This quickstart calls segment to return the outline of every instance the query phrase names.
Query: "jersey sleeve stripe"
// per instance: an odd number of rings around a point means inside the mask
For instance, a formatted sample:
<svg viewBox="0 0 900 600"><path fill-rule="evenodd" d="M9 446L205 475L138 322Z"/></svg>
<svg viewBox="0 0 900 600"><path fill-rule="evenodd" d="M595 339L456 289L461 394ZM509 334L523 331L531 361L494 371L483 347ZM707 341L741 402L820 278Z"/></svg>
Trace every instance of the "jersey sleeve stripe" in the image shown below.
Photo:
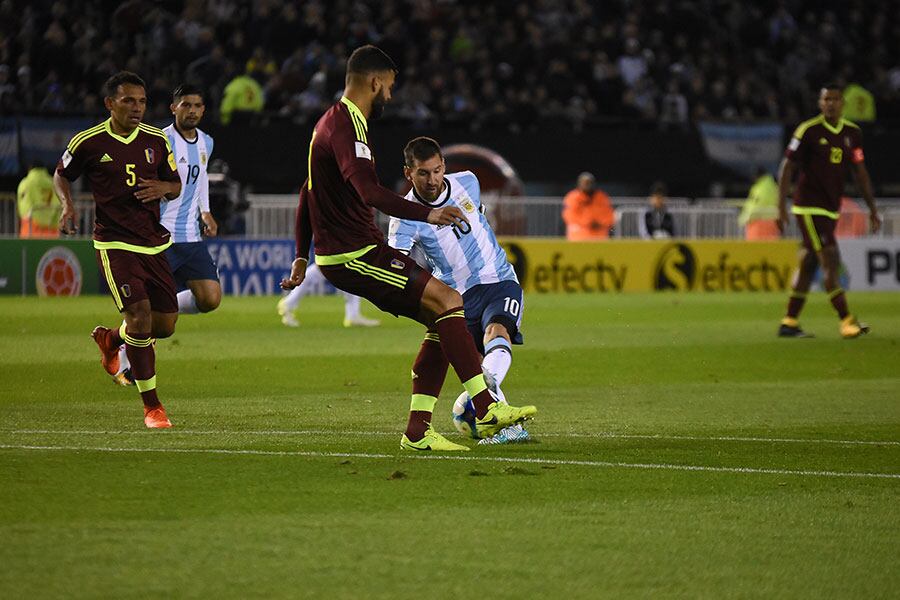
<svg viewBox="0 0 900 600"><path fill-rule="evenodd" d="M157 128L151 125L144 123L139 123L139 127L146 130L164 135L166 133L161 129Z"/></svg>
<svg viewBox="0 0 900 600"><path fill-rule="evenodd" d="M803 122L797 127L793 135L794 138L801 139L807 130L811 127L823 121L823 117L821 115Z"/></svg>
<svg viewBox="0 0 900 600"><path fill-rule="evenodd" d="M146 133L157 136L165 140L167 146L171 151L171 146L169 142L169 138L163 131L156 128L148 128L141 124L139 126L140 130Z"/></svg>
<svg viewBox="0 0 900 600"><path fill-rule="evenodd" d="M362 142L367 143L366 130L366 126L357 116L351 112L351 119L353 120L354 124L357 134L357 139Z"/></svg>
<svg viewBox="0 0 900 600"><path fill-rule="evenodd" d="M361 135L359 126L357 122L351 113L350 115L351 121L354 127L355 133L355 135L357 139L361 139Z"/></svg>
<svg viewBox="0 0 900 600"><path fill-rule="evenodd" d="M99 125L76 134L71 140L68 145L67 148L70 153L73 153L78 146L85 140L97 134L102 132L104 129L103 123Z"/></svg>

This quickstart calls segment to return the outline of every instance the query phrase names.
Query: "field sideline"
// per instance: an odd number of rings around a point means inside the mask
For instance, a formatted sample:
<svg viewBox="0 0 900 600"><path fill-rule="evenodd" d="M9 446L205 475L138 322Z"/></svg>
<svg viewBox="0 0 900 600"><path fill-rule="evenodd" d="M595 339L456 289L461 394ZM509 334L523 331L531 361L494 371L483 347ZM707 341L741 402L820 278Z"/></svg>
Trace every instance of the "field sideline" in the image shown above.
<svg viewBox="0 0 900 600"><path fill-rule="evenodd" d="M900 589L900 379L900 294L849 293L850 306L874 331L860 340L842 341L825 294L812 294L801 322L817 339L780 341L774 335L786 298L783 294L530 295L525 298L525 346L517 348L504 390L512 403L535 403L541 412L530 428L537 442L513 447L475 447L465 455L407 455L398 450L410 393L409 372L423 329L383 314L384 326L372 330L342 329L342 299L333 296L303 300L298 330L281 326L272 298L227 298L215 314L181 317L175 337L157 344L159 391L176 428L145 431L137 391L114 386L103 372L89 334L94 325L117 322L111 300L101 296L72 299L0 298L0 543L0 598L298 598L494 597L513 598L674 596L685 597L885 597ZM438 430L452 432L448 410L460 387L451 371L435 416Z"/></svg>

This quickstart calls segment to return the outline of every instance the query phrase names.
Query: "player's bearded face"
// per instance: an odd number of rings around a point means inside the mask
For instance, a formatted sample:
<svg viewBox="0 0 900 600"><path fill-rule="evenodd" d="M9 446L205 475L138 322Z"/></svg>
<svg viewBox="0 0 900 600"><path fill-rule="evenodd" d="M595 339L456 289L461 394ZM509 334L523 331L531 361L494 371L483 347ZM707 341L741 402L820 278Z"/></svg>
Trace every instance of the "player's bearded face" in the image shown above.
<svg viewBox="0 0 900 600"><path fill-rule="evenodd" d="M375 77L375 82L379 83L379 88L373 100L369 119L378 119L383 113L385 105L391 100L391 89L395 81L395 73L387 71Z"/></svg>
<svg viewBox="0 0 900 600"><path fill-rule="evenodd" d="M387 100L384 93L384 87L382 87L373 99L371 112L368 118L370 120L377 119L382 116Z"/></svg>

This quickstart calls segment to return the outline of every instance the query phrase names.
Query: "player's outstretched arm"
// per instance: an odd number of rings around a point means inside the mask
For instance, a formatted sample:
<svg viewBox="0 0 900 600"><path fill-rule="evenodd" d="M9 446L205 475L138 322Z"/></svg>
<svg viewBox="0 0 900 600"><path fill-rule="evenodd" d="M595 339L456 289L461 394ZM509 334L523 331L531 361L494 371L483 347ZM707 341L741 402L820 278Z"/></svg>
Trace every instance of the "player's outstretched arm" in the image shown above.
<svg viewBox="0 0 900 600"><path fill-rule="evenodd" d="M77 221L78 217L77 212L71 197L71 186L69 180L56 171L54 171L53 180L53 186L56 193L61 202L62 210L59 220L59 228L61 233L68 235L74 234L78 232Z"/></svg>
<svg viewBox="0 0 900 600"><path fill-rule="evenodd" d="M864 162L861 161L854 164L854 174L870 213L870 230L873 234L879 231L882 223L875 202L870 177Z"/></svg>
<svg viewBox="0 0 900 600"><path fill-rule="evenodd" d="M411 202L381 186L373 169L360 169L351 174L349 181L359 195L365 202L384 213L402 219L408 219L416 221L433 222L428 219L434 211L418 203ZM446 222L441 224L450 224L451 220Z"/></svg>

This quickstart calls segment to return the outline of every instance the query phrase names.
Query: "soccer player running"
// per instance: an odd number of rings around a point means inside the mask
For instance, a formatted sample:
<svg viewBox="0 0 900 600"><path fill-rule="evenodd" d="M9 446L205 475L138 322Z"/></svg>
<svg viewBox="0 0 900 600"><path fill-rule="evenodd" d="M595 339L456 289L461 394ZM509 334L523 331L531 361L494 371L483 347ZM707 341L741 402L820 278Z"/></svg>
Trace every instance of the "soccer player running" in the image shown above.
<svg viewBox="0 0 900 600"><path fill-rule="evenodd" d="M861 323L849 311L845 293L839 283L840 257L835 237L835 228L844 187L846 168L851 166L870 212L870 229L875 234L882 224L874 201L869 174L865 166L861 132L858 126L842 117L843 98L840 86L830 84L821 88L818 103L821 114L800 124L795 130L780 167L779 180L779 223L783 230L788 221L786 201L795 171L800 171L794 192L792 212L796 217L803 238L798 271L787 307L786 316L782 319L778 334L782 337L813 337L801 329L798 318L805 302L817 265L821 265L825 290L840 319L839 331L843 338L854 338L868 332L869 327Z"/></svg>
<svg viewBox="0 0 900 600"><path fill-rule="evenodd" d="M521 329L523 292L516 275L485 216L480 197L480 185L476 176L469 171L445 174L445 161L438 143L429 137L419 137L410 141L404 149L404 176L413 185L406 200L430 208L455 206L463 212L469 222L453 224L449 227L394 217L390 220L388 244L408 254L418 247L433 268L433 275L462 295L467 326L483 358L482 367L487 376L489 385L499 398L504 398L500 387L510 368L512 359L511 344L523 344ZM492 437L480 440L478 444L498 444L526 441L530 436L521 424L514 424L502 430ZM474 410L465 392L457 401L461 419L474 428ZM442 365L445 372L449 365L445 358Z"/></svg>
<svg viewBox="0 0 900 600"><path fill-rule="evenodd" d="M446 374L445 359L450 362L474 402L477 435L487 438L508 426L531 417L537 412L534 406L517 408L497 401L488 390L477 349L466 328L461 294L438 280L403 253L387 245L380 230L375 225L372 207L399 218L425 221L437 225L467 227L468 221L456 205L433 208L409 202L379 184L368 139L368 120L377 117L390 99L398 68L388 56L375 46L364 46L354 51L348 61L344 96L319 119L313 131L308 159L308 178L301 189L297 215L297 254L289 278L282 281L282 287L289 290L303 283L310 244L315 237L315 261L327 279L339 289L368 299L383 311L417 320L429 328L413 367L413 391L407 428L401 439L401 449L458 451L469 449L446 439L431 427L432 413Z"/></svg>
<svg viewBox="0 0 900 600"><path fill-rule="evenodd" d="M203 92L197 87L187 84L175 88L170 108L175 122L163 129L173 151L182 187L180 196L160 205L161 224L171 233L173 243L165 252L174 276L178 292L176 296L179 314L205 313L217 309L221 300L221 290L217 269L201 236L200 220L202 220L205 235L213 237L217 234L217 224L209 209L209 184L207 166L213 151L213 138L198 128L205 109ZM119 350L120 366L114 380L124 386L134 382L124 344Z"/></svg>
<svg viewBox="0 0 900 600"><path fill-rule="evenodd" d="M156 391L154 339L172 336L178 315L174 280L164 252L172 243L171 235L159 222L159 200L176 198L181 193L181 183L168 139L163 131L142 123L147 101L144 81L134 73L122 71L105 82L105 105L111 114L109 120L73 136L59 162L54 177L54 186L63 206L59 225L64 234L76 233L77 214L71 196L70 182L85 174L95 201L94 245L99 265L117 309L124 314L125 324L114 329L98 326L91 333L101 352L101 362L108 374L115 375L119 368L118 348L124 342L144 407L144 423L149 428L172 427Z"/></svg>

